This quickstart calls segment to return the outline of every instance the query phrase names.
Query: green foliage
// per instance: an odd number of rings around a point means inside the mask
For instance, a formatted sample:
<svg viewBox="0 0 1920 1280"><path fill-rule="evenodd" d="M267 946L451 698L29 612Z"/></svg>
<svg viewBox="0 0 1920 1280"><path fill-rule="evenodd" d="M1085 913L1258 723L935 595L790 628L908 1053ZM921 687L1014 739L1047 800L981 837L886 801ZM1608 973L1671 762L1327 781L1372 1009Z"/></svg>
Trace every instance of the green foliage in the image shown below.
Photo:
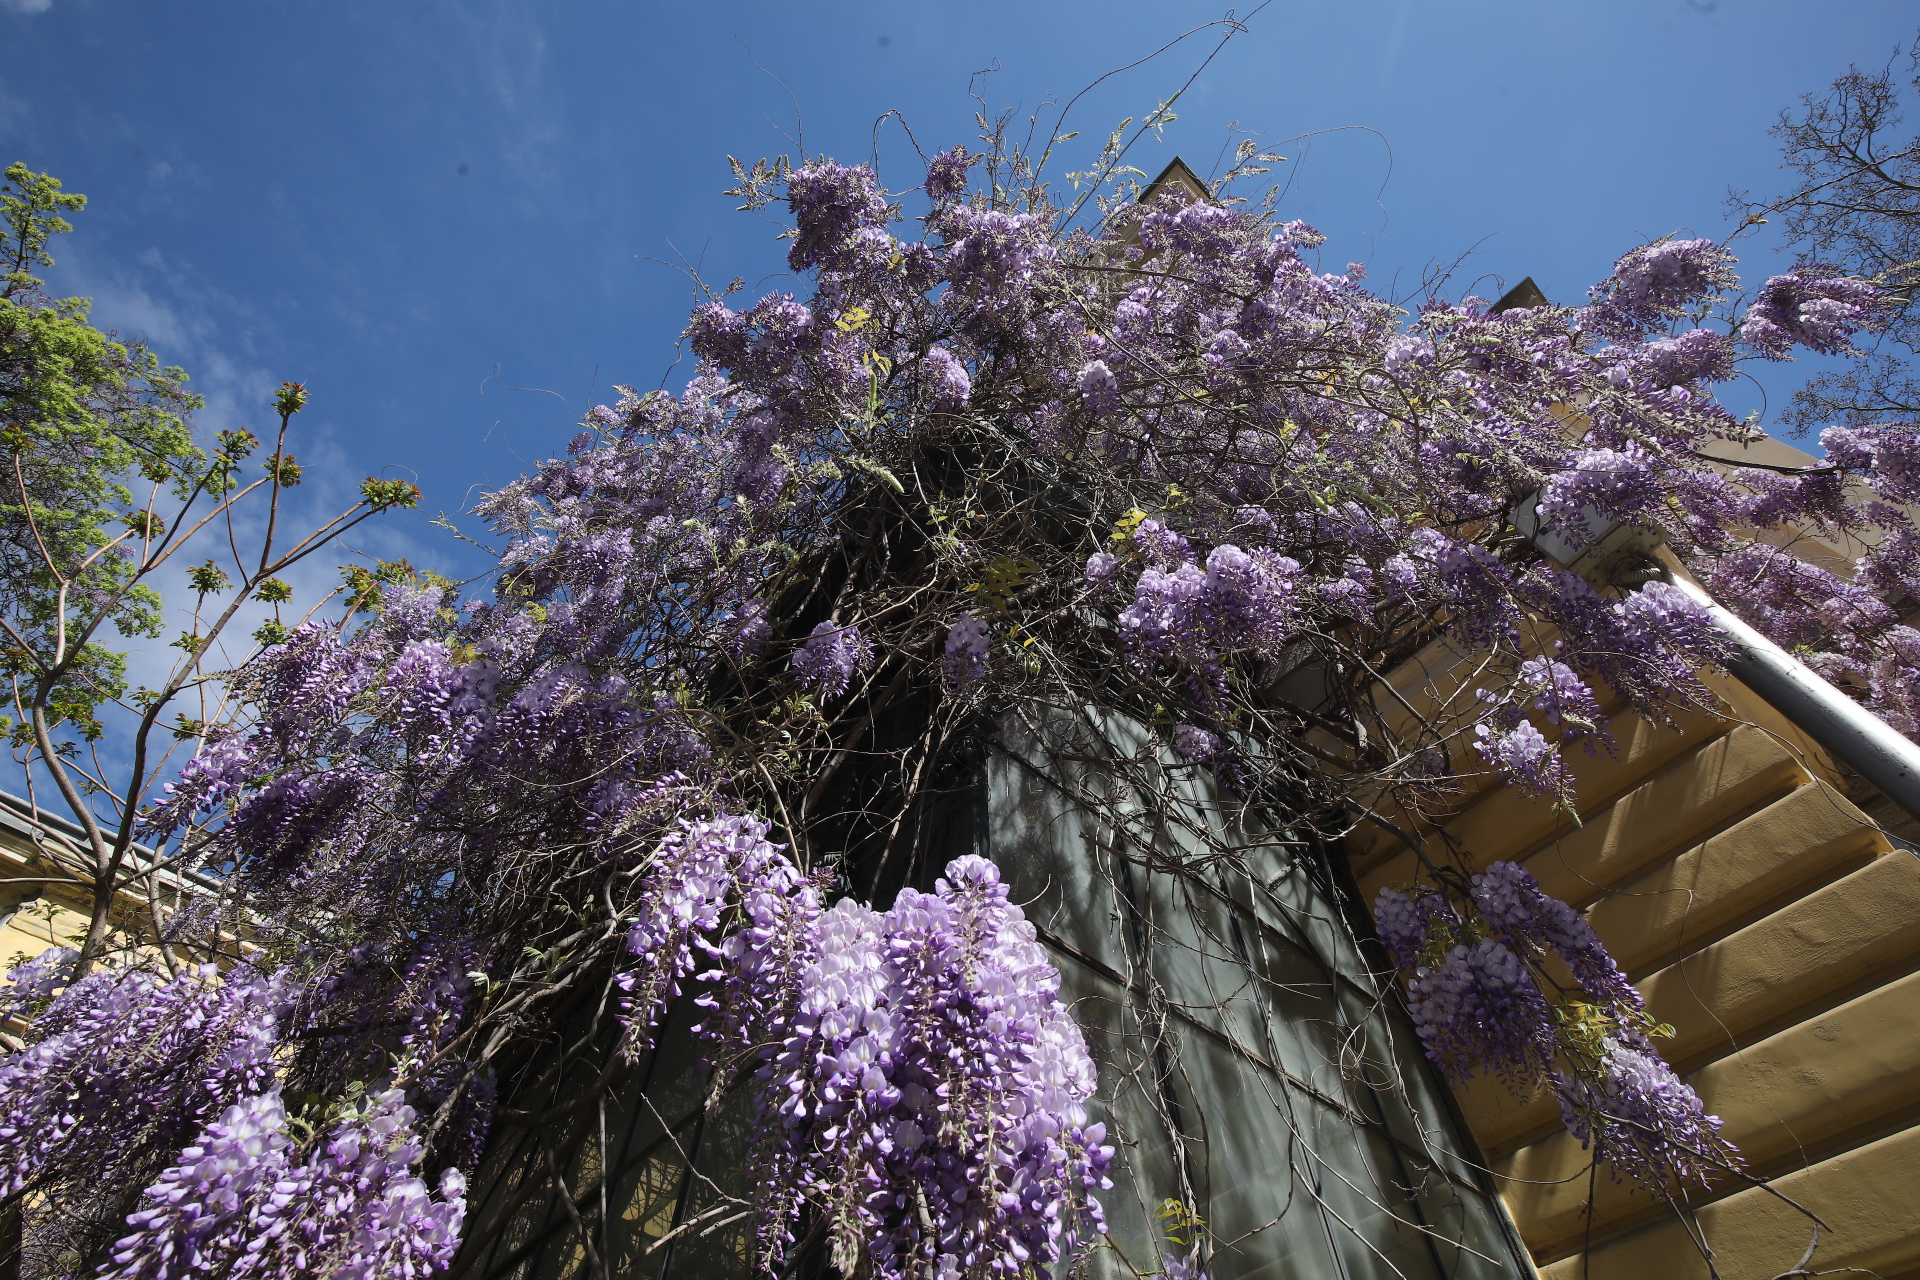
<svg viewBox="0 0 1920 1280"><path fill-rule="evenodd" d="M1165 1238L1172 1244L1185 1248L1195 1248L1205 1235L1206 1226L1203 1218L1189 1206L1174 1198L1165 1198L1154 1215L1161 1224Z"/></svg>
<svg viewBox="0 0 1920 1280"><path fill-rule="evenodd" d="M445 590L454 585L450 580L435 572L416 570L409 560L404 558L394 561L379 561L371 568L358 565L342 565L341 572L346 589L345 602L349 612L376 611L380 605L387 587L403 583L436 587Z"/></svg>
<svg viewBox="0 0 1920 1280"><path fill-rule="evenodd" d="M104 619L126 636L159 634L160 598L137 580L139 546L166 533L150 506L166 492L182 492L206 466L185 419L200 401L185 390L186 376L138 344L121 343L89 322L89 299L48 297L30 270L54 264L47 245L72 226L63 215L83 208L85 196L63 192L57 180L16 163L6 170L0 200L6 239L0 250L8 265L0 298L0 610L17 650L13 674L31 676L73 656L65 639ZM49 710L89 739L100 732L95 712L102 702L123 692L124 662L98 644L86 644L49 701Z"/></svg>
<svg viewBox="0 0 1920 1280"><path fill-rule="evenodd" d="M262 465L272 480L282 487L298 486L304 470L291 455L279 455Z"/></svg>
<svg viewBox="0 0 1920 1280"><path fill-rule="evenodd" d="M980 601L995 614L1006 615L1012 598L1028 585L1028 579L1041 572L1041 566L1029 557L998 556L988 563L982 581L968 585L965 590L976 595Z"/></svg>
<svg viewBox="0 0 1920 1280"><path fill-rule="evenodd" d="M87 198L83 194L62 192L60 182L49 175L32 173L25 164L16 162L5 171L5 186L0 188L0 218L8 229L11 268L5 277L10 295L16 288L36 288L41 281L29 274L29 268L55 265L45 246L52 236L72 231L72 225L59 214L83 210Z"/></svg>
<svg viewBox="0 0 1920 1280"><path fill-rule="evenodd" d="M360 492L363 500L376 512L394 508L411 508L417 505L421 494L417 486L403 480L383 480L370 476L361 485Z"/></svg>
<svg viewBox="0 0 1920 1280"><path fill-rule="evenodd" d="M221 592L230 584L230 576L219 566L210 559L203 564L192 568L188 572L189 583L198 594L209 594Z"/></svg>

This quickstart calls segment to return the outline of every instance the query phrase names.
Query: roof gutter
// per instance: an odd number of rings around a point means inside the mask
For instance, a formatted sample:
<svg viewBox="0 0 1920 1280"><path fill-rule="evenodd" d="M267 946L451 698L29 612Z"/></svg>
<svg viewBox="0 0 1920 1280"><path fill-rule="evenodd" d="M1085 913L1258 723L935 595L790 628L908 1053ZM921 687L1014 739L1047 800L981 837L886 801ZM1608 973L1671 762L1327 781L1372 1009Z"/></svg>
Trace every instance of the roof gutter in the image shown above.
<svg viewBox="0 0 1920 1280"><path fill-rule="evenodd" d="M1599 587L1613 586L1633 589L1655 579L1667 581L1701 606L1733 646L1724 666L1738 679L1824 749L1856 771L1900 807L1920 821L1920 747L1723 606L1672 560L1661 557L1663 539L1656 532L1611 519L1590 505L1582 510L1583 529L1548 526L1537 513L1538 491L1520 503L1511 516L1515 528L1551 560Z"/></svg>
<svg viewBox="0 0 1920 1280"><path fill-rule="evenodd" d="M1724 662L1730 672L1816 742L1848 765L1915 818L1920 820L1920 747L1860 705L1725 607L1685 574L1670 574L1671 584L1702 605L1736 650Z"/></svg>

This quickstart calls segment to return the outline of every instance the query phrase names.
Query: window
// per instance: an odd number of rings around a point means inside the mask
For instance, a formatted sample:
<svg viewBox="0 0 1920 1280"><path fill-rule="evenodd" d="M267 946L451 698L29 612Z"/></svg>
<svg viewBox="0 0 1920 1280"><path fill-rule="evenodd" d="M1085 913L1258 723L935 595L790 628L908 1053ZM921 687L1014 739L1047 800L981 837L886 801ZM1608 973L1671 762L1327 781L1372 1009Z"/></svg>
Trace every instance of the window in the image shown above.
<svg viewBox="0 0 1920 1280"><path fill-rule="evenodd" d="M1448 1100L1390 992L1372 976L1336 856L1268 811L1262 821L1222 799L1205 774L1168 756L1133 724L1087 724L1060 713L1036 729L1011 721L964 804L945 799L938 824L922 824L910 877L929 881L949 857L979 849L994 858L1051 954L1102 1074L1096 1109L1118 1146L1105 1207L1110 1237L1083 1274L1117 1280L1160 1270L1198 1243L1211 1280L1373 1279L1468 1280L1529 1275L1503 1215L1476 1169ZM469 1229L480 1233L524 1193L507 1227L473 1243L472 1276L548 1280L587 1274L578 1230L547 1184L548 1159L564 1168L585 1226L613 1276L679 1280L751 1275L752 1225L728 1200L745 1189L752 1107L737 1090L712 1111L684 999L662 1029L658 1049L630 1067L579 1151L547 1153L535 1131L502 1129L477 1182ZM600 1067L585 1053L551 1097L590 1088ZM793 1272L808 1277L825 1269L815 1248Z"/></svg>

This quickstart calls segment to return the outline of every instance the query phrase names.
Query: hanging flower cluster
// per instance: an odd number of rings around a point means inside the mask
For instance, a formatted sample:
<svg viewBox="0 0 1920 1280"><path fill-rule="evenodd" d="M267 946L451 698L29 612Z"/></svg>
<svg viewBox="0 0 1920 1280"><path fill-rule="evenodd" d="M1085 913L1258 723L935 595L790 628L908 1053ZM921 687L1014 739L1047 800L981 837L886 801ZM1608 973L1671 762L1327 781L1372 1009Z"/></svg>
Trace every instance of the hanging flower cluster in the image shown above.
<svg viewBox="0 0 1920 1280"><path fill-rule="evenodd" d="M1085 1107L1096 1081L1080 1030L1058 997L1059 976L989 861L971 855L952 862L930 895L906 889L885 914L848 899L814 917L802 965L754 966L797 978L780 1045L761 1072L776 1145L766 1167L775 1197L806 1197L832 1216L835 1264L850 1273L866 1249L879 1276L1024 1275L1051 1268L1065 1247L1105 1230L1095 1191L1112 1154L1103 1124L1089 1124Z"/></svg>
<svg viewBox="0 0 1920 1280"><path fill-rule="evenodd" d="M99 970L68 986L59 969L72 963L72 953L55 950L12 970L13 994L45 997L57 985L65 988L34 1021L35 1040L23 1051L0 1059L0 1194L14 1194L56 1178L138 1177L143 1166L162 1153L170 1155L233 1102L267 1087L289 1002L286 980L249 969L222 978L213 965L200 966L167 981L141 970Z"/></svg>
<svg viewBox="0 0 1920 1280"><path fill-rule="evenodd" d="M1448 1074L1464 1081L1483 1069L1501 1075L1513 1087L1549 1085L1559 1099L1568 1129L1614 1170L1663 1188L1673 1179L1706 1178L1739 1162L1733 1149L1719 1135L1720 1124L1658 1054L1651 1038L1672 1030L1653 1025L1640 998L1580 912L1546 895L1530 873L1512 862L1497 862L1473 877L1469 908L1460 912L1436 890L1382 889L1374 906L1381 938L1407 982L1410 1011L1430 1057ZM1550 958L1563 964L1577 986L1561 988L1543 965Z"/></svg>
<svg viewBox="0 0 1920 1280"><path fill-rule="evenodd" d="M181 1280L208 1274L239 1277L330 1276L353 1280L432 1274L446 1267L458 1246L464 1211L464 1179L457 1168L445 1169L435 1196L411 1171L423 1152L412 1130L416 1115L397 1087L359 1101L331 1125L310 1152L304 1153L276 1088L229 1106L146 1192L145 1206L127 1219L135 1232L115 1243L112 1265L99 1273L115 1280Z"/></svg>
<svg viewBox="0 0 1920 1280"><path fill-rule="evenodd" d="M872 665L873 649L856 627L839 627L830 622L822 622L816 626L812 634L792 659L793 676L801 686L817 692L827 700L843 695L852 677Z"/></svg>
<svg viewBox="0 0 1920 1280"><path fill-rule="evenodd" d="M850 899L822 911L819 891L767 837L767 822L738 816L692 822L665 838L649 870L641 917L628 934L627 950L641 963L622 976L626 1016L635 1028L650 1028L702 951L715 965L701 977L725 993L701 999L712 1012L702 1030L722 1048L722 1059L756 1065L769 1142L757 1160L764 1260L777 1267L796 1211L805 1204L832 1216L837 1264L851 1272L865 1251L879 1276L890 1278L988 1272L1016 1276L1053 1263L1074 1239L1079 1214L1092 1234L1102 1229L1096 1190L1112 1151L1085 1112L1095 1075L1080 1032L1057 996L1059 977L989 862L976 856L955 860L930 895L907 889L884 915Z"/></svg>
<svg viewBox="0 0 1920 1280"><path fill-rule="evenodd" d="M563 452L478 504L501 552L482 592L392 566L234 674L240 716L142 817L144 836L222 877L218 910L167 942L194 962L162 976L150 951L61 988L54 959L22 973L9 999L31 1016L27 1050L0 1063L0 1137L36 1260L144 1275L303 1247L331 1268L437 1269L461 1230L457 1172L472 1167L496 1103L533 1109L567 1010L625 1004L620 1053L636 1054L699 966L725 998L706 1018L717 1070L749 1067L770 1121L760 1237L765 1257L785 1249L801 1209L829 1216L838 1263L914 1277L1044 1269L1092 1231L1105 1146L1085 1114L1093 1074L1045 959L987 864L961 859L938 884L915 860L926 810L1014 707L1045 703L1157 727L1170 747L1244 797L1314 821L1389 798L1413 812L1480 767L1564 798L1566 744L1606 749L1596 690L1604 685L1650 715L1708 698L1696 674L1724 652L1704 612L1662 581L1627 592L1548 560L1512 519L1530 497L1547 528L1578 544L1618 520L1668 544L1727 602L1911 734L1920 722L1920 642L1897 606L1920 593L1920 458L1909 435L1846 427L1827 433L1832 469L1795 477L1718 467L1702 456L1750 435L1710 394L1744 356L1837 349L1881 314L1868 288L1809 268L1771 281L1745 316L1726 312L1734 259L1707 240L1667 241L1627 253L1581 309L1432 299L1411 315L1312 258L1325 237L1273 208L1117 191L1064 207L1017 145L946 151L892 195L872 169L819 159L738 169L746 206L786 205L803 291L703 301L685 333L699 366L686 385L593 406ZM1501 871L1472 893L1382 895L1379 926L1407 975L1429 1048L1447 1069L1550 1078L1595 1149L1624 1170L1688 1172L1714 1128L1650 1051L1638 1005L1574 914ZM1449 727L1395 722L1376 701L1379 678L1441 633L1480 652L1476 721ZM1873 536L1852 583L1794 559L1763 535L1778 527ZM1539 980L1549 952L1573 969L1587 1014ZM244 927L255 959L220 978L203 967ZM268 1204L281 1180L312 1188L330 1210ZM153 1187L128 1237L117 1193ZM1253 178L1250 152L1220 188Z"/></svg>

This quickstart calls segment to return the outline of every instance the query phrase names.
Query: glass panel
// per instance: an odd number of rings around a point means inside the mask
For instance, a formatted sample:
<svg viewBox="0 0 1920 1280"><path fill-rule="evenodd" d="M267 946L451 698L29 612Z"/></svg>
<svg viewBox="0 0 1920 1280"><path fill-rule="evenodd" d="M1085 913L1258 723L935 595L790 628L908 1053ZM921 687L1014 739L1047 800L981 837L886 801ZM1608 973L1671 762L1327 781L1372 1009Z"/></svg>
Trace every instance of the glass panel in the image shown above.
<svg viewBox="0 0 1920 1280"><path fill-rule="evenodd" d="M1157 1270L1161 1235L1154 1214L1164 1200L1180 1196L1176 1133L1167 1116L1166 1099L1159 1096L1162 1080L1148 1041L1139 1034L1135 1008L1119 985L1070 956L1055 954L1062 976L1062 999L1071 1003L1099 1072L1100 1088L1089 1112L1107 1124L1116 1150L1110 1174L1115 1186L1100 1196L1112 1247L1095 1254L1093 1276L1118 1278Z"/></svg>
<svg viewBox="0 0 1920 1280"><path fill-rule="evenodd" d="M1222 802L1202 772L1155 754L1152 737L1120 721L1097 725L1055 712L1049 732L1074 741L1051 758L1029 734L1019 752L990 756L983 781L990 852L1060 967L1063 987L1100 1072L1092 1113L1108 1123L1116 1153L1104 1205L1110 1234L1076 1274L1092 1280L1132 1280L1157 1273L1193 1237L1176 1224L1189 1213L1203 1222L1210 1280L1483 1280L1527 1274L1503 1220L1464 1153L1472 1150L1393 995L1379 986L1340 908L1329 855ZM683 1003L660 1035L660 1048L605 1105L606 1225L601 1227L601 1148L597 1138L570 1158L569 1171L589 1233L605 1244L610 1275L658 1280L719 1280L752 1274L752 1216L746 1211L754 1168L751 1100L744 1092L704 1112L708 1081ZM486 1251L475 1276L562 1280L584 1273L583 1251L548 1185L539 1145L524 1132L503 1135L482 1172L472 1223L488 1222L529 1177L540 1187ZM1157 781L1159 800L1120 787L1106 760L1119 755ZM794 1268L797 1280L831 1275L818 1250Z"/></svg>
<svg viewBox="0 0 1920 1280"><path fill-rule="evenodd" d="M1160 1210L1170 1198L1206 1220L1213 1253L1206 1268L1212 1280L1398 1276L1411 1280L1524 1275L1505 1227L1466 1159L1449 1109L1394 998L1379 986L1335 897L1332 872L1302 841L1224 809L1196 771L1169 767L1157 812L1142 795L1098 815L1078 808L1043 773L1044 754L1030 742L1021 759L990 759L988 781L993 854L1055 952L1101 1073L1100 1103L1118 1147L1107 1206L1112 1249L1095 1254L1088 1275L1127 1277L1156 1272L1173 1251ZM1083 795L1100 793L1082 776L1067 781ZM1139 748L1136 734L1113 745L1116 755ZM1076 741L1080 761L1099 758L1097 749ZM1055 762L1056 773L1089 767Z"/></svg>
<svg viewBox="0 0 1920 1280"><path fill-rule="evenodd" d="M699 1277L714 1280L751 1274L754 1242L752 1215L747 1201L754 1171L751 1157L755 1135L752 1099L748 1092L740 1089L703 1117L692 1179L676 1225L687 1229L672 1243L663 1274L673 1277Z"/></svg>

